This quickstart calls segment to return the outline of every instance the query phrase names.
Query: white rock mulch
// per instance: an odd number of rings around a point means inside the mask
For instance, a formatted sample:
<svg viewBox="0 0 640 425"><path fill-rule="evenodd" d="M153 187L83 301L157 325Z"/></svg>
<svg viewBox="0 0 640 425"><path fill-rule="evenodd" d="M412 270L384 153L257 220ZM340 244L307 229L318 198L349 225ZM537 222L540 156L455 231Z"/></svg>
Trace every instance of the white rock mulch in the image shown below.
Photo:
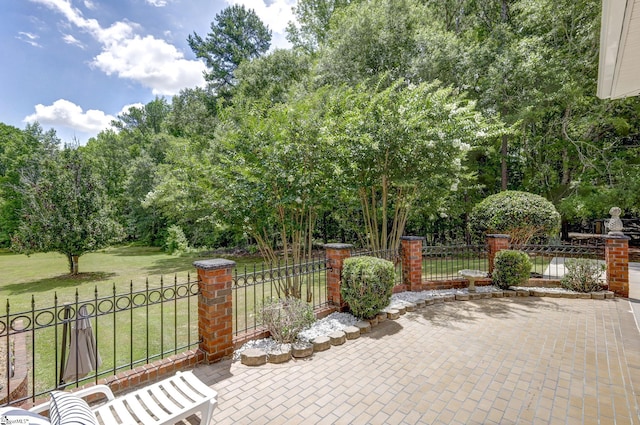
<svg viewBox="0 0 640 425"><path fill-rule="evenodd" d="M315 322L312 326L302 331L299 335L299 339L306 342L311 341L319 336L326 336L336 331L342 330L349 326L352 326L360 320L348 313L334 312L328 316ZM271 338L262 339L249 341L234 352L233 361L239 360L242 352L248 349L260 349L268 353L281 350L283 347Z"/></svg>

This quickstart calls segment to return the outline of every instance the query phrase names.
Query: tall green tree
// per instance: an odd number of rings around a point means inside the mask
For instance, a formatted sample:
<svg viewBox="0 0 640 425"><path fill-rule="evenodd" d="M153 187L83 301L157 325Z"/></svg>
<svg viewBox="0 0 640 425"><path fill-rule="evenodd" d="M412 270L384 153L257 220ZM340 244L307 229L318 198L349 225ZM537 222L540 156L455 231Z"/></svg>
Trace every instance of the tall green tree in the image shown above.
<svg viewBox="0 0 640 425"><path fill-rule="evenodd" d="M316 51L327 42L331 19L336 11L347 6L353 2L349 0L299 0L293 8L294 16L295 14L297 23L289 22L287 29L287 39L297 48L312 53Z"/></svg>
<svg viewBox="0 0 640 425"><path fill-rule="evenodd" d="M104 247L118 240L121 234L121 228L111 216L111 212L98 178L91 173L79 150L66 147L54 158L45 162L40 173L24 173L21 180L21 191L24 197L21 212L21 223L12 237L12 250L29 255L36 252L59 252L68 259L70 275L78 274L78 260L81 255Z"/></svg>
<svg viewBox="0 0 640 425"><path fill-rule="evenodd" d="M217 94L224 94L237 83L234 73L236 69L242 62L256 58L265 53L269 48L271 40L271 32L260 19L252 8L248 10L242 5L233 5L222 10L215 18L210 26L211 30L204 39L195 32L186 39L189 45L198 58L202 58L209 69L205 76Z"/></svg>

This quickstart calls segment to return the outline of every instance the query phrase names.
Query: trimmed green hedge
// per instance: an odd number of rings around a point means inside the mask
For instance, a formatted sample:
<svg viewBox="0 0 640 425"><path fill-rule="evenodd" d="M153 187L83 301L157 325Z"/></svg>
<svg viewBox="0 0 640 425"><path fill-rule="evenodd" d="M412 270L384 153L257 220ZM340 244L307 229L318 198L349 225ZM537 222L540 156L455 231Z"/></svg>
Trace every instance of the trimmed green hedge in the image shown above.
<svg viewBox="0 0 640 425"><path fill-rule="evenodd" d="M504 191L488 197L479 203L475 205L469 217L469 229L476 239L483 239L487 233L501 233L510 235L512 242L517 244L531 241L544 242L550 237L557 235L560 229L561 220L560 215L552 203L541 196L526 192L516 191Z"/></svg>
<svg viewBox="0 0 640 425"><path fill-rule="evenodd" d="M507 289L511 286L518 286L527 283L530 276L532 265L530 258L525 252L514 250L503 250L496 253L494 264L494 269L492 275L493 284L502 289Z"/></svg>
<svg viewBox="0 0 640 425"><path fill-rule="evenodd" d="M342 274L341 294L345 302L347 302L353 315L359 318L368 319L372 318L390 303L394 282L395 272L393 263L387 260L366 256L352 257L344 260Z"/></svg>

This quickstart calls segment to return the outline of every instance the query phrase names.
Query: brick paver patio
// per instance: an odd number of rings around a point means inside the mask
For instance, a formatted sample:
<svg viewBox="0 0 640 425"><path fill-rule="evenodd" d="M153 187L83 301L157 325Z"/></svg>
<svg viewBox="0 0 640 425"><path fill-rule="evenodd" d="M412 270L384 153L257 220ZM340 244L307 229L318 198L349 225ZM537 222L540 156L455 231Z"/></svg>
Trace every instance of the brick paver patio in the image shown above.
<svg viewBox="0 0 640 425"><path fill-rule="evenodd" d="M195 369L196 375L219 392L219 404L212 423L219 424L580 424L640 424L640 336L628 299L586 300L529 297L456 302L433 305L380 324L370 333L324 352L314 354L311 360L293 360L285 364L250 367L229 360Z"/></svg>

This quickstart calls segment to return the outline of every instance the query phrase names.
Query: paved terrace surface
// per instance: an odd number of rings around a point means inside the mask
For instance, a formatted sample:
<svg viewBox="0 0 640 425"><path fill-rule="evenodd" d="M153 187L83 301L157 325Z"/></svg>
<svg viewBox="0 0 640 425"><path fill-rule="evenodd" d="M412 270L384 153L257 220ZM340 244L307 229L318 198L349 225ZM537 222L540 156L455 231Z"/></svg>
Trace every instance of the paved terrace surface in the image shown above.
<svg viewBox="0 0 640 425"><path fill-rule="evenodd" d="M314 354L311 360L293 360L285 364L250 367L230 361L195 368L195 374L220 393L212 424L577 424L640 424L640 335L629 299L591 300L528 297L453 302L433 305L401 316L398 320L382 322L369 333L324 352Z"/></svg>

